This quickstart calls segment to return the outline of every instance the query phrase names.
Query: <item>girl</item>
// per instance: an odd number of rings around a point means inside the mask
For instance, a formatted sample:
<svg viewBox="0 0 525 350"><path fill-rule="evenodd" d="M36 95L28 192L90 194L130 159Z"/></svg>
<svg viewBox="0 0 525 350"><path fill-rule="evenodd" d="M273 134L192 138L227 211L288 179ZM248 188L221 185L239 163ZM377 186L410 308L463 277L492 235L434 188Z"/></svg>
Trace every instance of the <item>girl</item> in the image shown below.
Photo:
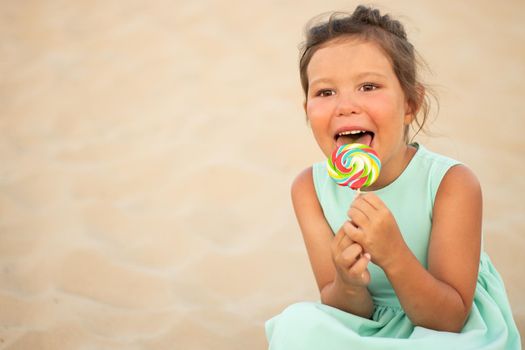
<svg viewBox="0 0 525 350"><path fill-rule="evenodd" d="M519 349L520 340L500 277L486 254L481 251L481 233L482 203L480 186L475 176L467 167L452 159L433 153L417 143L408 144L408 128L414 122L420 131L427 117L428 105L424 86L419 82L414 48L408 41L402 24L377 10L360 6L350 15L333 14L326 22L309 27L300 62L300 74L305 97L304 107L316 141L327 158L339 146L350 143L361 143L373 147L379 154L382 166L378 180L358 196L348 188L340 187L329 178L324 162L316 164L299 174L292 187L293 204L320 292L321 303L299 303L289 307L265 324L270 349L444 349Z"/></svg>

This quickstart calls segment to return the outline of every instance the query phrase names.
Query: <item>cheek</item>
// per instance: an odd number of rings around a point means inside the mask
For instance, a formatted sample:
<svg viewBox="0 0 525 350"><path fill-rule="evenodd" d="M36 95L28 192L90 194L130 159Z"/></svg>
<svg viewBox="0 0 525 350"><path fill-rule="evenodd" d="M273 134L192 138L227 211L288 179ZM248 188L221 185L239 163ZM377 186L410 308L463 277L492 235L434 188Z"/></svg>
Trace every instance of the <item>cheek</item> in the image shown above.
<svg viewBox="0 0 525 350"><path fill-rule="evenodd" d="M326 118L323 118L324 113L319 103L315 102L308 102L308 103L306 107L306 113L307 119L310 124L310 125L314 132L320 128L321 128L323 123Z"/></svg>
<svg viewBox="0 0 525 350"><path fill-rule="evenodd" d="M314 100L308 102L305 109L306 111L307 119L310 125L311 130L318 144L323 151L324 152L331 151L329 143L332 140L328 138L327 133L329 129L330 125L330 116L329 109L327 105L324 101Z"/></svg>
<svg viewBox="0 0 525 350"><path fill-rule="evenodd" d="M315 98L310 100L309 100L306 106L306 112L308 120L312 123L321 123L329 122L331 116L333 112L333 107L334 109L333 102L328 99L323 99Z"/></svg>
<svg viewBox="0 0 525 350"><path fill-rule="evenodd" d="M392 96L387 94L380 95L374 96L373 101L369 101L370 103L368 104L370 113L378 122L385 123L404 123L405 114L402 101L400 101Z"/></svg>
<svg viewBox="0 0 525 350"><path fill-rule="evenodd" d="M309 119L316 118L320 113L320 104L318 101L314 100L309 100L306 105L306 113Z"/></svg>

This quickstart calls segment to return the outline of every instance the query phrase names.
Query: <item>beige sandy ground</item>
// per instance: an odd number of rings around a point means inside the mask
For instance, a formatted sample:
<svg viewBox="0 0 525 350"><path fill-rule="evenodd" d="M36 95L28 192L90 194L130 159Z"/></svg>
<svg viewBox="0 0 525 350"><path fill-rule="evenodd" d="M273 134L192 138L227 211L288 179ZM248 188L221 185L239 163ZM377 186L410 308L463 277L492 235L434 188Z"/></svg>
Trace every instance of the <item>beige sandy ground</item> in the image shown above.
<svg viewBox="0 0 525 350"><path fill-rule="evenodd" d="M296 64L302 26L313 15L333 9L353 9L355 1L240 1L116 0L0 1L0 349L264 349L263 322L293 301L317 299L317 293L289 200L289 183L301 169L321 158L303 118ZM485 191L484 231L486 248L506 282L514 314L522 333L525 328L525 220L524 108L525 46L524 1L377 1L383 8L403 17L411 38L434 71L429 80L436 85L442 105L433 129L438 136L417 138L431 148L462 160L476 170Z"/></svg>

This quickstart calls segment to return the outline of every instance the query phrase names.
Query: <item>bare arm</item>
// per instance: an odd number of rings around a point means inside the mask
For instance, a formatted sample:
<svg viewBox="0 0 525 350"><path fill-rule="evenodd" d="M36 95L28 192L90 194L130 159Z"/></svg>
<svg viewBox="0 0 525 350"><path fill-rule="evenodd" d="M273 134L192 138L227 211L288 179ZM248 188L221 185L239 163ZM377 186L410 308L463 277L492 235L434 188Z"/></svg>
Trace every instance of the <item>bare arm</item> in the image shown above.
<svg viewBox="0 0 525 350"><path fill-rule="evenodd" d="M407 313L414 323L430 328L459 332L462 328L471 308L476 284L479 265L481 242L482 198L479 182L470 170L464 166L455 166L448 171L439 188L436 198L433 213L433 222L428 257L428 272L418 263L405 263L406 267L404 272L400 273L401 262L398 266L392 266L387 273L394 286ZM410 291L407 283L416 289Z"/></svg>
<svg viewBox="0 0 525 350"><path fill-rule="evenodd" d="M321 296L321 301L326 304L357 315L368 318L373 314L373 303L367 287L370 277L366 269L369 259L361 254L362 250L361 246L350 240L341 229L335 237L324 216L316 195L313 182L312 169L308 168L297 177L292 186L292 199L296 216L300 226L310 261Z"/></svg>
<svg viewBox="0 0 525 350"><path fill-rule="evenodd" d="M438 330L458 332L462 329L471 307L476 284L480 253L482 202L480 186L476 178L468 168L460 165L450 169L445 176L438 190L433 211L433 222L428 255L428 271L423 267L407 247L396 224L392 226L389 218L390 212L379 199L373 195L362 196L365 201L357 204L353 212L359 222L363 221L363 229L355 230L348 226L345 230L350 232L350 237L361 243L372 255L372 259L385 271L407 315L415 325ZM377 244L381 239L380 235L385 233L394 238L386 245ZM372 219L365 224L363 217L377 217L381 220Z"/></svg>

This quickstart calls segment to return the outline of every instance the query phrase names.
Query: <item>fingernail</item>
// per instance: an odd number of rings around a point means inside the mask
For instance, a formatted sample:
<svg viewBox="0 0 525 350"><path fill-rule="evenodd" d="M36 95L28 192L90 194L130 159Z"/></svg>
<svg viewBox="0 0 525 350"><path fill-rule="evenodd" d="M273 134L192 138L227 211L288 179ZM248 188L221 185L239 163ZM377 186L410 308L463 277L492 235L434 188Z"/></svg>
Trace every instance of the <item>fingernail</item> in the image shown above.
<svg viewBox="0 0 525 350"><path fill-rule="evenodd" d="M365 253L364 255L370 262L371 258L371 255L369 253Z"/></svg>

